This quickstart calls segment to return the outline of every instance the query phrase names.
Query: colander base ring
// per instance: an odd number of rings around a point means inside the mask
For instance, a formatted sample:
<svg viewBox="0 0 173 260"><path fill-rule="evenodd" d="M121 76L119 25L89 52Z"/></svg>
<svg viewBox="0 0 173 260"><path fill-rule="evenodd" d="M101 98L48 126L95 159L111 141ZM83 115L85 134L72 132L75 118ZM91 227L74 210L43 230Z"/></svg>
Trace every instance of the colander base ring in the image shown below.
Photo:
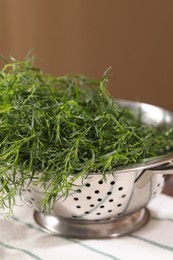
<svg viewBox="0 0 173 260"><path fill-rule="evenodd" d="M45 231L52 235L62 236L83 239L107 238L116 237L122 236L132 232L140 228L147 223L150 217L150 213L147 208L143 208L138 211L134 213L128 215L115 220L105 221L100 222L86 221L88 222L69 220L71 219L58 218L52 215L48 215L34 210L34 219L37 224Z"/></svg>

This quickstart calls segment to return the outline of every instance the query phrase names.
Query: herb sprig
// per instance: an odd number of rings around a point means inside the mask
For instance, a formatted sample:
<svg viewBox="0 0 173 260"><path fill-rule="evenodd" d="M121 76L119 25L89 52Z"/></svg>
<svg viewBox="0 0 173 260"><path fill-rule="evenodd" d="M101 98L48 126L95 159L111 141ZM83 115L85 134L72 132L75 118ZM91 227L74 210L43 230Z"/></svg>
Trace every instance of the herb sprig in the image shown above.
<svg viewBox="0 0 173 260"><path fill-rule="evenodd" d="M40 186L45 190L43 204L43 210L50 207L57 198L59 192L63 192L64 196L67 196L69 191L73 188L73 184L76 179L94 172L99 172L104 176L105 172L112 172L117 166L128 165L139 162L144 159L168 153L173 150L173 128L168 128L160 129L156 127L142 123L139 116L137 119L129 110L119 106L107 90L107 79L104 75L103 79L97 80L81 75L71 74L58 77L46 74L34 66L34 58L28 58L23 61L16 61L6 64L0 72L0 185L0 207L8 207L11 209L15 202L15 197L19 189L22 188L25 182Z"/></svg>

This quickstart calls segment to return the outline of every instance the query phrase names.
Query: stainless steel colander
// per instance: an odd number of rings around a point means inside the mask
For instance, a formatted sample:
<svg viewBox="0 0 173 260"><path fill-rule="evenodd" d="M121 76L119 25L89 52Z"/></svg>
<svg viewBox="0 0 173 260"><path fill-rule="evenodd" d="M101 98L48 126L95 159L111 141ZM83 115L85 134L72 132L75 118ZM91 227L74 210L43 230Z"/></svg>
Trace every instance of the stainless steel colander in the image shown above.
<svg viewBox="0 0 173 260"><path fill-rule="evenodd" d="M103 180L101 174L97 173L92 173L84 178L80 178L75 181L76 190L70 192L67 198L62 198L60 193L60 199L54 205L51 214L41 213L41 203L43 196L43 190L31 185L24 187L20 194L27 204L35 209L34 215L35 221L47 231L52 234L68 236L80 238L96 238L117 236L122 235L135 230L145 224L149 218L149 212L146 206L150 200L161 193L164 185L164 180L165 174L173 174L173 153L172 153L155 158L151 158L151 160L144 164L135 164L129 167L120 167L116 169L113 174L106 173L106 180ZM134 113L138 113L140 108L143 122L156 125L163 124L173 124L173 114L161 108L152 105L129 101L119 100L120 105L130 108Z"/></svg>

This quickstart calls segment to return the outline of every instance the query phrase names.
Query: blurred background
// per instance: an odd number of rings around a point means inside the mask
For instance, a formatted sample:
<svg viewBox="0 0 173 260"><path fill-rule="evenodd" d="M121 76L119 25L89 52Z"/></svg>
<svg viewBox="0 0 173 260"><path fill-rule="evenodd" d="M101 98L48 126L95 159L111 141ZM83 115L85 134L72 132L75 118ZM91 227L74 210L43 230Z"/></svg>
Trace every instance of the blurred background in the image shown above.
<svg viewBox="0 0 173 260"><path fill-rule="evenodd" d="M0 8L1 12L0 19L0 53L7 57L12 56L19 60L24 58L28 52L32 49L34 54L37 58L37 64L44 72L59 75L72 72L85 74L92 77L99 78L109 66L113 67L109 73L109 89L116 98L131 99L154 104L173 111L173 75L172 71L173 65L173 0L147 0L143 1L125 0L44 0L0 0Z"/></svg>

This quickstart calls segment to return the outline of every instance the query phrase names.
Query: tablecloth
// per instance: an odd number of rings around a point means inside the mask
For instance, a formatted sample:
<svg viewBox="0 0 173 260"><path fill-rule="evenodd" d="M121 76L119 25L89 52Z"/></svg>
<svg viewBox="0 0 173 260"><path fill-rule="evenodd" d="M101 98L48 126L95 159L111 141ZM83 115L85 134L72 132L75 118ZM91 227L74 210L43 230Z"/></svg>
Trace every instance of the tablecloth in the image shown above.
<svg viewBox="0 0 173 260"><path fill-rule="evenodd" d="M4 213L1 209L0 216L0 260L30 260L34 259L41 260L86 260L90 259L99 260L120 259L129 260L155 259L160 260L173 260L173 197L170 197L164 194L161 194L150 202L148 205L151 215L151 217L148 223L137 231L125 236L116 238L83 240L53 236L43 231L35 222L33 218L33 210L27 206L17 207L14 208L14 214L7 221L4 217Z"/></svg>

